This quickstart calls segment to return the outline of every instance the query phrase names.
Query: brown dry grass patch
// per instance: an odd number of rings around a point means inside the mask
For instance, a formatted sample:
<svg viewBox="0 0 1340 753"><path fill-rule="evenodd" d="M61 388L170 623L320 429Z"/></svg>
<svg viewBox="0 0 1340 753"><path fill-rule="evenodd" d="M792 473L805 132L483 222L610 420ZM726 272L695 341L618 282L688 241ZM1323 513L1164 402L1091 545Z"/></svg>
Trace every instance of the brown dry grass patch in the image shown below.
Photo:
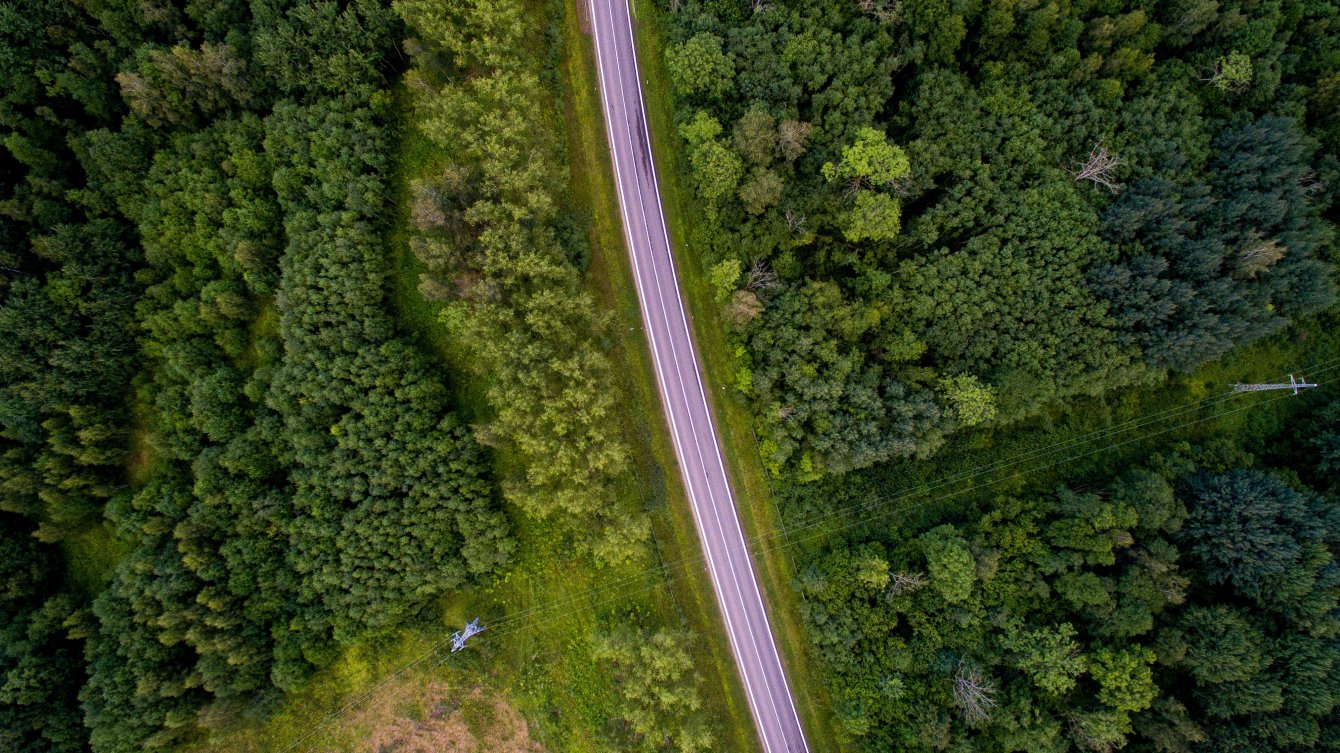
<svg viewBox="0 0 1340 753"><path fill-rule="evenodd" d="M420 679L406 681L387 688L347 717L339 741L323 750L365 753L543 753L543 748L531 738L528 724L515 707L504 697L478 686L466 689L452 688L441 682Z"/></svg>

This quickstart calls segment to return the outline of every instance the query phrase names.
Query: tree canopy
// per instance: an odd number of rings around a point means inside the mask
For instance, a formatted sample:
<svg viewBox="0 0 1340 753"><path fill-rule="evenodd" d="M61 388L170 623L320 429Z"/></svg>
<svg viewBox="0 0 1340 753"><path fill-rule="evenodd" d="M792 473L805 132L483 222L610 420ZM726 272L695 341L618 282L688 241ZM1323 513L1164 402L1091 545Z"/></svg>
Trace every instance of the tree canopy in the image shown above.
<svg viewBox="0 0 1340 753"><path fill-rule="evenodd" d="M476 441L455 415L445 385L388 312L384 240L390 144L388 79L401 31L399 17L382 2L264 2L189 7L39 4L30 13L0 12L0 57L5 75L3 205L8 221L0 238L0 327L22 346L0 356L0 477L7 509L30 516L44 541L100 532L104 516L132 551L80 609L48 570L16 583L3 669L6 748L117 751L163 750L268 704L329 661L339 646L388 634L416 617L432 599L499 571L513 550ZM47 554L6 546L3 562L49 565ZM132 396L139 457L127 458ZM86 733L69 730L77 692ZM65 633L84 641L82 662Z"/></svg>
<svg viewBox="0 0 1340 753"><path fill-rule="evenodd" d="M913 451L929 455L945 432L966 426L996 427L1039 415L1063 401L1156 382L1171 372L1186 372L1333 302L1334 210L1335 141L1327 101L1335 55L1334 8L1329 3L1257 6L1193 2L1154 8L1137 3L1013 6L932 2L846 2L741 4L686 0L670 10L666 63L674 86L686 175L703 212L691 244L706 269L730 259L768 267L778 284L761 291L739 282L748 305L722 294L745 372L773 358L771 331L797 332L807 311L793 304L797 292L819 283L871 316L861 336L812 331L815 352L831 351L881 373L878 399L861 402L859 423L814 399L814 420L799 421L788 442L821 443L834 426L873 433L890 412L923 412L924 389L945 379L971 378L994 394L994 409L928 435ZM802 453L765 451L777 473L811 479L880 462L882 451L831 464ZM761 436L775 434L777 399L745 379ZM949 391L929 393L941 416L958 411Z"/></svg>

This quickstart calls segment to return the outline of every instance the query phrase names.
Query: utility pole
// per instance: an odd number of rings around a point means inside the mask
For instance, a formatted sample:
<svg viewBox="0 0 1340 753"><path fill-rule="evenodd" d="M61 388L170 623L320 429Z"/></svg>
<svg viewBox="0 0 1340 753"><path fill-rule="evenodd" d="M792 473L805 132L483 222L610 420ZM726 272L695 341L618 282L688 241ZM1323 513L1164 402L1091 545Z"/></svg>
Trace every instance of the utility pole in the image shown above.
<svg viewBox="0 0 1340 753"><path fill-rule="evenodd" d="M1290 383L1238 384L1233 385L1234 392L1249 392L1264 391L1284 389L1291 389L1295 395L1303 388L1313 388L1318 386L1317 384L1304 381L1299 381L1295 380L1294 375L1290 374Z"/></svg>
<svg viewBox="0 0 1340 753"><path fill-rule="evenodd" d="M479 625L479 618L475 618L465 626L464 630L453 633L451 637L452 643L452 647L451 652L456 652L464 649L468 638L481 632L485 629Z"/></svg>

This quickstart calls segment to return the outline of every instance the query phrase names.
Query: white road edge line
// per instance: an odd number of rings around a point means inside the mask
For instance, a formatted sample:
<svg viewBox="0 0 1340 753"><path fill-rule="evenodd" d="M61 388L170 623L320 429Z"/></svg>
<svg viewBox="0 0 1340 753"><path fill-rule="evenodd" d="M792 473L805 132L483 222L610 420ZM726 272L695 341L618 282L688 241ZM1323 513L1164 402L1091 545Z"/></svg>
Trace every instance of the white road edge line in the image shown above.
<svg viewBox="0 0 1340 753"><path fill-rule="evenodd" d="M618 178L620 158L612 122L604 73L603 57L600 42L600 35L593 0L588 0L588 8L591 10L593 33L597 50L597 69L601 87L602 100L606 105L603 115L614 163L616 188L619 195L620 209L623 221L625 239L629 244L631 258L633 262L635 283L639 290L639 302L647 328L648 336L651 341L651 352L657 363L657 378L661 385L663 395L668 394L662 376L664 372L656 345L656 340L642 285L640 266L635 255L631 251L633 246L632 229L628 217L627 200L623 192L622 183ZM710 548L705 540L705 530L701 524L698 527L699 537L708 560L709 567L713 572L712 578L714 590L718 590L718 602L723 612L723 622L732 636L731 648L736 657L737 666L752 704L757 704L753 688L743 667L737 648L738 644L730 621L725 614L725 600L721 596L718 585L719 579ZM701 517L692 482L686 478L685 485L691 500L695 517ZM770 753L771 747L759 719L755 722L765 746ZM682 446L677 433L672 428L671 433L679 454L683 457ZM669 419L671 410L668 401L664 401L664 409ZM651 168L655 176L654 161ZM659 192L657 198L659 205ZM622 80L620 86L622 91Z"/></svg>
<svg viewBox="0 0 1340 753"><path fill-rule="evenodd" d="M688 404L689 398L683 371L682 359L676 357L672 363L681 398L685 401L683 418L687 422L689 435L693 439L692 448L704 473L704 484L709 503L709 508L716 524L727 559L727 569L730 575L739 606L746 614L740 617L747 623L748 603L749 599L741 585L741 577L731 555L732 544L736 538L743 544L743 537L740 532L738 519L732 518L737 528L731 530L722 521L720 503L710 478L709 463L703 452L703 445L699 440L701 436L692 408ZM681 323L684 327L685 339L694 362L694 375L697 379L700 396L704 401L705 414L709 424L708 430L712 430L710 412L701 388L701 381L697 371L697 353L692 340L692 331L683 317L682 300L676 285L674 298L681 311ZM669 331L673 327L668 318L668 313L671 309L667 305L666 296L660 275L653 275L651 280L661 307L662 321ZM642 99L640 85L635 95L637 96L638 111L642 114L641 118L648 151L647 158L649 167L654 174L654 156L650 152L650 140L645 118L645 104ZM757 668L766 674L766 664L754 630L746 630L755 659ZM776 699L771 684L764 684L764 690L767 694L774 722L779 726L783 717L778 708ZM644 231L649 235L652 231L647 215L647 209L643 201L643 191L636 192L641 212ZM674 280L674 260L671 254L662 214L661 225L666 243L666 262L670 269ZM727 490L727 502L731 507L734 516L733 501L723 467L722 482ZM639 188L642 186L640 172L634 169L633 176ZM748 560L748 553L746 549L742 553L746 558L746 566L753 579L752 568ZM659 203L659 188L654 185L657 195L657 212L663 212L663 208ZM712 439L720 461L720 451L713 432ZM634 39L630 18L628 24L630 42ZM628 126L632 128L633 122L627 115L626 104L624 110ZM757 587L755 583L754 595L762 613L761 602L757 601ZM634 73L640 83L640 72L635 68ZM762 732L766 745L768 732ZM620 62L616 56L615 61L616 68L620 66ZM623 91L621 75L619 88ZM654 240L649 248L654 251ZM605 0L608 6L613 0ZM626 103L627 97L626 92L623 98ZM727 609L723 602L723 612Z"/></svg>
<svg viewBox="0 0 1340 753"><path fill-rule="evenodd" d="M718 508L713 503L713 514L718 526L717 532L730 562L736 561L730 555L732 538L740 543L739 554L744 557L753 590L753 600L746 600L741 589L737 570L732 564L730 571L737 595L740 599L739 606L748 610L747 601L756 607L768 634L767 638L774 662L785 690L794 722L798 726L799 720L779 652L771 632L771 627L753 569L747 545L744 539L737 512L734 508L729 479L725 472L724 461L715 432L715 422L711 414L710 406L706 400L705 389L697 359L697 352L692 339L692 331L689 326L681 297L676 294L676 301L690 354L694 359L694 376L712 438L713 448L716 452L717 468L721 475L721 481L731 502L731 522L734 523L733 537L727 535L728 529L722 525ZM650 326L651 321L646 303L641 267L637 260L636 254L631 253L634 238L629 211L629 202L619 179L623 173L618 168L624 163L619 158L619 150L610 108L603 61L604 55L600 39L600 27L595 11L594 0L588 0L594 26L597 52L597 64L602 90L602 100L605 105L605 123L616 168L616 183L620 198L620 210L625 224L625 239L630 245L630 253L635 269L635 279L640 295L640 305L644 318ZM645 114L645 105L642 99L640 70L635 47L635 39L630 14L626 17L635 75L638 85L639 110L643 118L642 126L647 150L648 167L651 171L661 229L671 275L678 294L678 277L668 236L668 229L664 222L663 207L659 193L659 179L654 162L654 155L650 154L651 140ZM709 559L709 565L713 570L714 583L729 632L732 638L732 648L738 662L741 657L736 647L737 642L733 627L727 614L728 608L725 601L721 599L720 588L716 581L717 570L705 537L705 529L700 526L699 534ZM657 342L654 327L650 327L648 334L658 369L657 378L663 393L668 399L663 367L657 348ZM710 500L715 504L716 498L709 472L707 472L700 444L694 441L695 449L701 468L709 475L704 478ZM768 674L769 665L764 662L754 635L755 630L749 630L754 656L759 660L756 668ZM695 518L702 520L697 498L697 493L685 469L682 470L694 507ZM646 205L639 190L640 218L643 224L642 230L649 235L652 231L647 216ZM776 701L770 681L766 686L775 721L781 723L782 717L776 705ZM677 357L675 361L676 380L679 384L681 401L687 399L684 389L684 377ZM620 69L619 78L620 89L624 94L622 106L626 126L631 128L632 122L628 115L626 97L623 86L623 73ZM687 418L694 440L698 438L698 431L692 410L686 404ZM661 288L659 276L654 275L653 280L656 284L658 299L662 306L662 317L664 317L664 293ZM758 708L746 672L741 664L740 673L749 691L754 708ZM680 457L684 457L682 444L677 430L672 426L672 436ZM667 398L665 407L667 417L676 428L679 424L675 420L674 409ZM641 186L641 176L634 163L633 178ZM797 729L807 752L808 747L803 734L803 729ZM669 328L669 321L661 317L661 323ZM767 746L766 731L759 729ZM616 67L621 65L616 55L615 62ZM611 12L612 7L607 0L606 6ZM613 20L612 12L605 20ZM756 718L756 724L761 724L763 720ZM613 36L610 41L617 41L617 36ZM673 333L673 327L668 330Z"/></svg>
<svg viewBox="0 0 1340 753"><path fill-rule="evenodd" d="M724 466L723 455L718 442L715 424L705 393L698 363L697 350L692 337L692 329L689 324L683 306L682 296L676 296L682 322L690 336L689 341L694 357L693 362L695 376L704 404L708 406L707 417L719 469L730 493L729 477ZM799 724L799 715L795 709L793 696L781 657L776 645L766 608L762 601L751 563L749 574L754 586L754 593L765 625L772 652L780 668L788 702L794 717ZM664 218L658 174L651 149L652 142L647 124L644 105L643 129L649 153L651 171L658 212ZM662 221L661 225L666 249L670 256L670 268L677 291L680 287L667 225ZM637 80L641 83L640 66L636 53L635 41L630 14L628 21L630 40L634 40L633 61ZM730 510L742 543L744 541L743 530L739 522L732 495ZM801 728L800 733L805 752L808 753L808 742ZM745 554L748 559L749 551L746 544ZM641 86L638 95L641 103Z"/></svg>

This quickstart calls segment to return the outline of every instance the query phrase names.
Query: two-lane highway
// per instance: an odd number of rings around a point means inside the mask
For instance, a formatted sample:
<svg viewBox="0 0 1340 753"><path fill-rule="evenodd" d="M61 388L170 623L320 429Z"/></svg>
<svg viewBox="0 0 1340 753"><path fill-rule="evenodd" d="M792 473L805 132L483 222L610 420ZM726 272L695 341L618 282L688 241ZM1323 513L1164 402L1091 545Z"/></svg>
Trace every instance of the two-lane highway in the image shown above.
<svg viewBox="0 0 1340 753"><path fill-rule="evenodd" d="M755 723L766 753L809 753L773 635L728 480L680 290L664 218L646 118L628 0L587 0L595 42L605 123L612 156L622 221L661 398L718 604Z"/></svg>

